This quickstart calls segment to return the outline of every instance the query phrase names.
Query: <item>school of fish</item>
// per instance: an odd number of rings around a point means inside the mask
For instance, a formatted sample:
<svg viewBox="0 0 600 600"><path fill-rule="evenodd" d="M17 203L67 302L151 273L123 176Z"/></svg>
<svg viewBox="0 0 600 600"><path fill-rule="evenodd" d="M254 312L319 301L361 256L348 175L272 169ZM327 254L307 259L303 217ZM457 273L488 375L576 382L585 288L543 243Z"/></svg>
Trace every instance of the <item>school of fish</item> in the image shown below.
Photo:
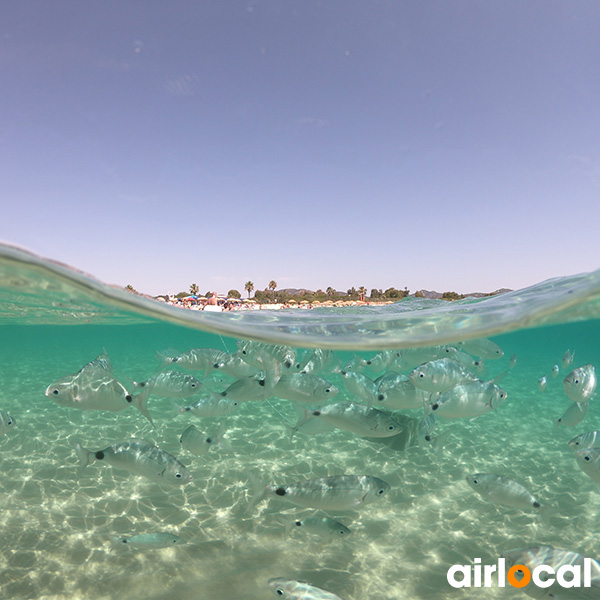
<svg viewBox="0 0 600 600"><path fill-rule="evenodd" d="M57 373L57 380L46 387L45 394L61 411L70 409L119 412L133 406L155 427L159 427L147 407L150 397L169 398L176 404L175 413L195 421L182 427L180 438L181 457L174 457L151 442L135 438L97 441L92 448L83 447L76 433L69 439L79 463L79 476L84 478L87 466L118 469L165 486L199 485L193 474L195 461L218 460L221 452L236 452L226 438L227 420L244 402L270 403L273 398L289 402L296 416L296 423L284 422L290 435L307 439L316 434L325 435L333 429L377 443L400 444L401 449L417 445L434 454L442 452L454 420L482 418L501 409L508 396L501 384L518 362L514 354L500 374L488 379L484 375L488 361L503 359L503 350L490 339L477 339L444 346L380 352L367 359L355 355L345 363L332 350L314 349L302 351L288 346L241 340L235 353L204 347L183 352L157 351L158 364L151 375L136 382L118 378L105 351L71 374ZM367 510L370 503L385 501L392 491L383 466L381 472L348 472L293 481L283 475L268 483L249 473L249 513L263 500L312 509L314 515L290 521L284 527L287 535L296 530L329 541L347 537L351 532L340 513ZM465 476L466 483L485 502L491 502L501 509L535 513L545 510L545 503L518 481L518 473L475 473ZM562 416L555 418L555 428L578 426L586 417L597 386L596 371L591 363L573 368L574 352L568 351L551 369L550 378L557 377L561 368L570 370L562 382L568 406ZM600 486L600 431L590 431L575 437L568 443L582 472ZM276 596L300 600L336 599L341 596L306 582L276 576L265 584ZM115 544L137 550L161 549L186 542L173 533L153 531L112 538ZM567 550L548 548L542 553L536 551L506 551L524 561L546 556L551 560ZM16 420L6 412L0 410L0 436L14 432ZM547 374L538 379L539 394L549 386ZM600 587L600 576L593 582ZM285 419L277 410L274 416Z"/></svg>

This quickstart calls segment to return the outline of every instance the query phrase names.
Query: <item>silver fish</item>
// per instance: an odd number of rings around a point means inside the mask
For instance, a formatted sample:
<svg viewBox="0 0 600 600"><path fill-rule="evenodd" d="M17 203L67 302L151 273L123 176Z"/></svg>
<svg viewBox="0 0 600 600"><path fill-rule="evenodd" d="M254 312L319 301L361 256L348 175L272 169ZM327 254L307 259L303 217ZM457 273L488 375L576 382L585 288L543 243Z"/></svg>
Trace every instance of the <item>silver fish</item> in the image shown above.
<svg viewBox="0 0 600 600"><path fill-rule="evenodd" d="M587 475L598 484L600 484L600 448L577 448L575 452L577 463L584 472Z"/></svg>
<svg viewBox="0 0 600 600"><path fill-rule="evenodd" d="M84 366L75 374L64 377L46 388L45 395L61 406L66 406L83 410L102 410L116 412L124 409L131 405L135 406L153 424L151 416L145 404L151 390L147 389L134 396L114 377L108 356L103 354Z"/></svg>
<svg viewBox="0 0 600 600"><path fill-rule="evenodd" d="M564 354L562 358L562 367L566 369L567 368L573 363L574 357L574 353L569 350L567 350Z"/></svg>
<svg viewBox="0 0 600 600"><path fill-rule="evenodd" d="M385 399L382 393L378 391L378 387L372 380L362 373L341 371L341 374L346 388L351 395L370 405L374 404L376 402L381 402Z"/></svg>
<svg viewBox="0 0 600 600"><path fill-rule="evenodd" d="M563 382L566 395L574 402L588 402L595 392L597 385L597 377L593 365L589 364L577 368L570 372L565 378Z"/></svg>
<svg viewBox="0 0 600 600"><path fill-rule="evenodd" d="M575 449L580 448L593 448L600 447L600 431L591 431L579 435L571 439L568 443L570 447Z"/></svg>
<svg viewBox="0 0 600 600"><path fill-rule="evenodd" d="M280 486L272 485L266 486L260 495L254 500L252 507L265 497L276 497L287 501L295 505L316 509L336 511L356 510L363 505L377 500L385 495L390 489L390 485L377 477L362 475L341 475L300 481L289 485Z"/></svg>
<svg viewBox="0 0 600 600"><path fill-rule="evenodd" d="M555 378L558 376L560 369L560 368L556 363L552 368L552 377Z"/></svg>
<svg viewBox="0 0 600 600"><path fill-rule="evenodd" d="M570 427L574 427L583 421L587 415L589 406L588 402L583 402L581 403L574 403L569 406L560 418L555 421L555 429L559 426Z"/></svg>
<svg viewBox="0 0 600 600"><path fill-rule="evenodd" d="M317 375L322 371L332 356L331 350L320 349L316 348L310 353L305 354L307 360L298 366L303 373Z"/></svg>
<svg viewBox="0 0 600 600"><path fill-rule="evenodd" d="M503 357L504 353L500 347L494 342L486 338L479 338L481 339L476 339L459 342L456 345L472 355L484 359L498 359Z"/></svg>
<svg viewBox="0 0 600 600"><path fill-rule="evenodd" d="M415 386L429 392L434 392L443 393L460 383L477 379L474 375L460 364L453 360L448 358L443 358L425 363L414 369L409 374L409 378Z"/></svg>
<svg viewBox="0 0 600 600"><path fill-rule="evenodd" d="M425 401L431 398L432 394L416 387L406 375L390 372L379 378L374 382L378 385L377 403L392 409L393 410L398 410L418 408L422 408ZM379 398L380 396L384 396L380 402Z"/></svg>
<svg viewBox="0 0 600 600"><path fill-rule="evenodd" d="M538 510L542 508L539 502L525 487L510 479L499 475L481 473L477 473L466 477L467 483L479 494L494 503L524 510L527 510L532 508Z"/></svg>
<svg viewBox="0 0 600 600"><path fill-rule="evenodd" d="M531 571L540 566L545 565L553 569L555 573L561 567L567 565L579 566L582 572L584 564L584 557L577 553L547 546L539 546L522 549L516 549L505 552L501 555L506 561L505 567L507 571L515 565L523 565ZM581 587L570 588L561 586L556 580L548 587L542 588L536 586L534 582L530 582L521 590L531 597L561 600L597 600L600 596L600 563L596 560L592 560L590 565L591 569L591 587L583 587L583 573ZM542 574L540 580L548 581L548 574Z"/></svg>
<svg viewBox="0 0 600 600"><path fill-rule="evenodd" d="M152 532L150 533L140 534L128 537L122 537L114 536L113 541L117 543L137 550L156 549L164 548L179 544L181 539L177 536L169 533L159 532Z"/></svg>
<svg viewBox="0 0 600 600"><path fill-rule="evenodd" d="M457 385L442 395L431 404L431 410L435 412L436 416L451 419L476 417L487 413L496 408L507 398L506 391L490 381L484 382L477 380Z"/></svg>
<svg viewBox="0 0 600 600"><path fill-rule="evenodd" d="M246 362L241 352L238 351L230 355L228 355L219 371L238 379L255 375L261 370Z"/></svg>
<svg viewBox="0 0 600 600"><path fill-rule="evenodd" d="M346 537L352 533L350 529L338 521L328 517L311 516L304 519L295 521L292 527L294 529L300 529L307 532L324 537Z"/></svg>
<svg viewBox="0 0 600 600"><path fill-rule="evenodd" d="M387 350L380 352L370 359L366 361L366 366L376 373L391 370L395 367L396 363L401 357L401 352L394 350Z"/></svg>
<svg viewBox="0 0 600 600"><path fill-rule="evenodd" d="M338 394L339 391L337 387L326 380L316 375L309 373L287 373L282 375L277 384L272 391L272 395L284 399L305 403L322 403Z"/></svg>
<svg viewBox="0 0 600 600"><path fill-rule="evenodd" d="M14 418L9 415L6 411L0 410L0 436L4 435L14 427L15 423Z"/></svg>
<svg viewBox="0 0 600 600"><path fill-rule="evenodd" d="M267 395L267 390L266 379L262 372L256 375L242 378L235 381L224 390L218 394L222 398L226 398L231 401L239 402L256 401L264 401Z"/></svg>
<svg viewBox="0 0 600 600"><path fill-rule="evenodd" d="M165 352L157 352L157 356L163 364L174 364L190 370L202 370L206 376L212 370L222 368L227 360L228 354L220 350L211 348L196 348L181 354L176 354Z"/></svg>
<svg viewBox="0 0 600 600"><path fill-rule="evenodd" d="M282 578L273 578L268 581L269 587L276 596L290 600L344 600L337 595L312 585L306 582L299 581Z"/></svg>
<svg viewBox="0 0 600 600"><path fill-rule="evenodd" d="M183 432L180 438L180 442L183 448L198 456L207 456L211 448L214 448L220 445L221 441L221 434L220 430L212 434L206 434L197 429L194 425L191 425Z"/></svg>
<svg viewBox="0 0 600 600"><path fill-rule="evenodd" d="M176 398L185 398L193 395L199 392L202 388L203 383L191 375L172 370L168 370L157 373L146 380L141 382L134 382L134 386L141 389L146 388L150 388L150 394L161 397Z"/></svg>
<svg viewBox="0 0 600 600"><path fill-rule="evenodd" d="M141 440L132 439L128 441L116 443L102 450L92 451L84 448L76 441L72 441L80 462L80 471L90 464L96 461L146 477L160 483L183 485L192 480L192 476L184 465L171 455L157 447Z"/></svg>
<svg viewBox="0 0 600 600"><path fill-rule="evenodd" d="M201 417L214 417L227 415L235 410L240 406L240 402L226 397L224 398L219 395L208 395L198 399L194 404L179 408L179 413L190 412L196 416Z"/></svg>
<svg viewBox="0 0 600 600"><path fill-rule="evenodd" d="M388 414L379 410L354 402L344 401L327 404L318 409L306 412L305 418L296 425L296 431L308 420L317 418L324 421L337 428L354 433L360 436L371 437L390 437L402 433L403 427Z"/></svg>
<svg viewBox="0 0 600 600"><path fill-rule="evenodd" d="M547 386L547 378L546 376L542 376L538 381L538 387L541 392L545 391Z"/></svg>
<svg viewBox="0 0 600 600"><path fill-rule="evenodd" d="M438 345L430 347L405 349L400 352L402 358L396 361L396 366L397 370L406 370L437 359L447 357L448 353L445 346Z"/></svg>

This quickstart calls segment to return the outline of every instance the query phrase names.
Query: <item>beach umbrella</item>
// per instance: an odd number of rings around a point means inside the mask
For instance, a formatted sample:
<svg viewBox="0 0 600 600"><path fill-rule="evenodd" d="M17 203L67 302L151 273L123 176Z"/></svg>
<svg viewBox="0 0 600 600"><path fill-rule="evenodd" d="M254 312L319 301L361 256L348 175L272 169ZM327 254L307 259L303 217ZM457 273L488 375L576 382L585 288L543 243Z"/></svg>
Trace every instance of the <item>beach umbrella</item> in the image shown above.
<svg viewBox="0 0 600 600"><path fill-rule="evenodd" d="M291 304L296 304L297 302L296 300L292 299L291 299L287 302Z"/></svg>
<svg viewBox="0 0 600 600"><path fill-rule="evenodd" d="M310 303L306 300L303 300L299 303L303 304L307 304Z"/></svg>

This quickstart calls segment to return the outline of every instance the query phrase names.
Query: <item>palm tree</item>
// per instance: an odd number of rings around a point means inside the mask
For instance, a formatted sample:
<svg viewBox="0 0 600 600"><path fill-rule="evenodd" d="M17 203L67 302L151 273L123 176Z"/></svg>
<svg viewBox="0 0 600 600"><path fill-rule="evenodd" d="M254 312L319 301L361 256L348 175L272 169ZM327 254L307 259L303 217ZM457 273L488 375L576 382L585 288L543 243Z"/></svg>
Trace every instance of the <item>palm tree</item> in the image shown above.
<svg viewBox="0 0 600 600"><path fill-rule="evenodd" d="M254 283L251 281L247 281L244 286L244 288L248 293L248 298L250 298L250 295L251 293L254 289Z"/></svg>
<svg viewBox="0 0 600 600"><path fill-rule="evenodd" d="M268 289L270 289L272 293L273 298L274 300L275 295L274 293L277 286L277 282L273 280L271 280L268 285Z"/></svg>
<svg viewBox="0 0 600 600"><path fill-rule="evenodd" d="M335 289L330 286L331 287L327 287L326 292L327 296L331 298L335 295L336 291Z"/></svg>
<svg viewBox="0 0 600 600"><path fill-rule="evenodd" d="M189 289L191 295L197 296L199 293L199 288L197 284L196 283L192 283Z"/></svg>
<svg viewBox="0 0 600 600"><path fill-rule="evenodd" d="M364 286L360 286L358 290L359 298L359 300L364 302L367 290Z"/></svg>

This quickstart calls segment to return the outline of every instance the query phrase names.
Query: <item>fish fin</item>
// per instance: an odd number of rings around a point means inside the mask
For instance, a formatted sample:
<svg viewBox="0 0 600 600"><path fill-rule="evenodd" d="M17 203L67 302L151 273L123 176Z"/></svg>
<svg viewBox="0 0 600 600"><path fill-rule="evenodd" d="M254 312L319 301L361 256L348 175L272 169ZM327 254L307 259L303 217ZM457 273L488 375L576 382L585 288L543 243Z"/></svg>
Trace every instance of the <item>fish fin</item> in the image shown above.
<svg viewBox="0 0 600 600"><path fill-rule="evenodd" d="M156 357L160 364L159 369L160 371L174 362L170 359L175 356L179 356L180 354L179 352L173 349L168 349L161 351L155 351Z"/></svg>
<svg viewBox="0 0 600 600"><path fill-rule="evenodd" d="M250 488L251 501L244 512L250 514L256 507L266 496L268 486L263 485L260 480L258 476L253 472L249 472L248 477L248 481Z"/></svg>
<svg viewBox="0 0 600 600"><path fill-rule="evenodd" d="M82 475L81 474L84 468L90 464L93 460L94 453L82 447L78 441L78 440L72 438L70 441L71 445L75 448L76 453L79 460L80 464L78 471L78 475Z"/></svg>
<svg viewBox="0 0 600 600"><path fill-rule="evenodd" d="M487 383L497 384L501 382L506 376L509 372L511 368L508 368L492 379Z"/></svg>
<svg viewBox="0 0 600 600"><path fill-rule="evenodd" d="M151 388L147 387L141 392L137 395L133 397L133 401L132 402L136 407L149 421L154 428L155 426L152 417L146 405L147 400L151 392Z"/></svg>
<svg viewBox="0 0 600 600"><path fill-rule="evenodd" d="M442 452L444 446L447 440L450 435L450 431L446 430L434 438L432 443L432 447L433 451L436 456L440 456Z"/></svg>
<svg viewBox="0 0 600 600"><path fill-rule="evenodd" d="M298 419L295 425L291 428L291 432L290 439L292 439L294 435L298 432L301 427L309 421L315 418L312 414L312 411L306 408L307 407L303 407L303 415L298 416Z"/></svg>

